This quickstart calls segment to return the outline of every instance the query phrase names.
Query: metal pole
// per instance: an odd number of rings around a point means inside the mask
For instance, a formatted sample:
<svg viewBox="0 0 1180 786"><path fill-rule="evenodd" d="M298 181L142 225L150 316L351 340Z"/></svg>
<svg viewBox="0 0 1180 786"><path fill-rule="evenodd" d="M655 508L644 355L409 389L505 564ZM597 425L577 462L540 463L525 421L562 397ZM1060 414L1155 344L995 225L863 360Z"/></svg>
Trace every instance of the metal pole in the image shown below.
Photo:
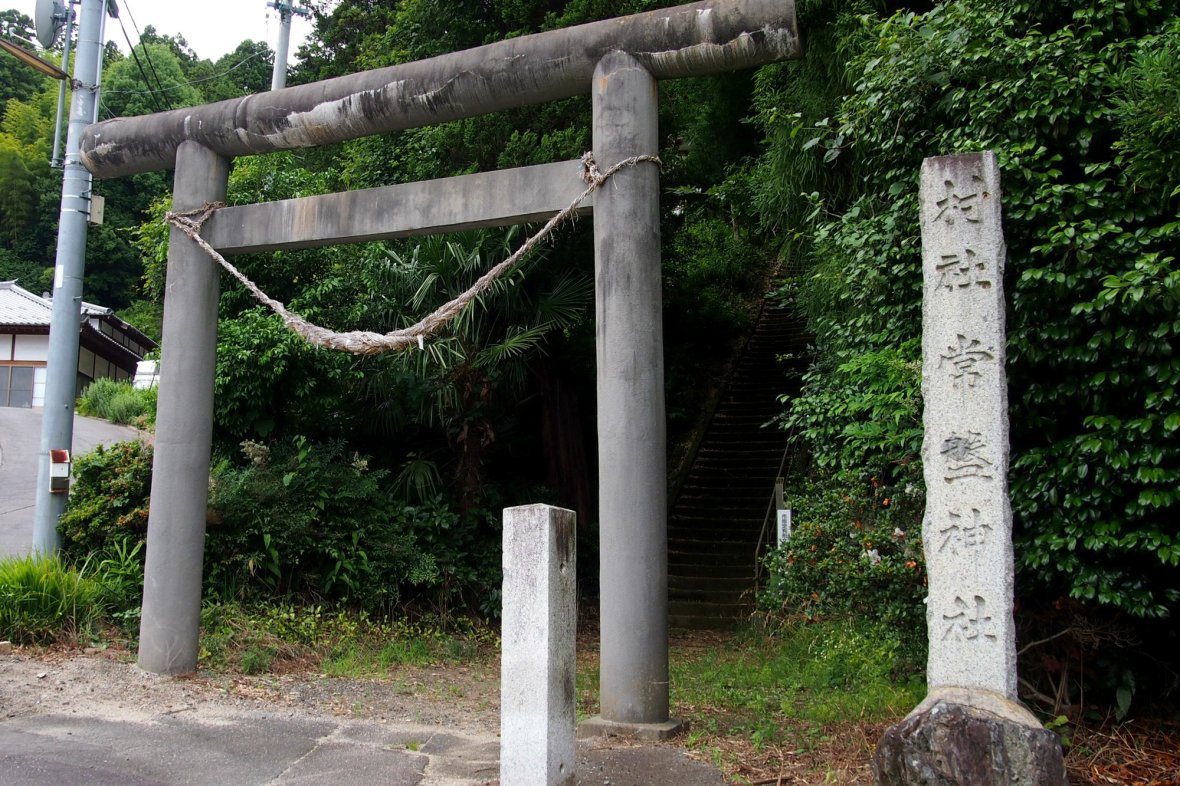
<svg viewBox="0 0 1180 786"><path fill-rule="evenodd" d="M54 137L51 159L51 167L56 168L62 166L61 155L61 127L67 87L64 79L59 82L59 91L57 111L55 118ZM63 48L62 69L68 73L69 67L71 46L73 35L73 29L75 16L72 7L67 6L66 15L65 34Z"/></svg>
<svg viewBox="0 0 1180 786"><path fill-rule="evenodd" d="M286 84L288 51L292 17L293 13L291 3L279 1L271 4L279 13L280 20L279 35L275 53L275 59L272 74L271 90L278 90L284 88Z"/></svg>
<svg viewBox="0 0 1180 786"><path fill-rule="evenodd" d="M192 671L197 661L202 568L211 447L219 285L217 265L178 229L170 230L161 365L138 664L141 669L162 675ZM173 205L177 212L200 207L205 203L225 200L230 161L195 142L184 142L177 152Z"/></svg>
<svg viewBox="0 0 1180 786"><path fill-rule="evenodd" d="M647 728L669 723L667 611L666 455L662 331L659 190L659 171L655 163L644 163L618 173L595 195L596 335L600 498L601 722ZM592 91L594 157L601 170L633 155L658 154L657 81L639 61L624 52L605 55L595 70ZM636 728L638 734L660 730Z"/></svg>
<svg viewBox="0 0 1180 786"><path fill-rule="evenodd" d="M82 0L63 178L44 404L34 515L33 551L47 554L55 553L61 545L56 523L66 504L66 494L49 492L49 453L51 449L72 449L74 404L77 384L81 316L80 309L85 261L85 250L91 191L91 176L80 160L80 146L83 130L92 120L98 91L97 84L102 52L100 33L105 6L104 0Z"/></svg>

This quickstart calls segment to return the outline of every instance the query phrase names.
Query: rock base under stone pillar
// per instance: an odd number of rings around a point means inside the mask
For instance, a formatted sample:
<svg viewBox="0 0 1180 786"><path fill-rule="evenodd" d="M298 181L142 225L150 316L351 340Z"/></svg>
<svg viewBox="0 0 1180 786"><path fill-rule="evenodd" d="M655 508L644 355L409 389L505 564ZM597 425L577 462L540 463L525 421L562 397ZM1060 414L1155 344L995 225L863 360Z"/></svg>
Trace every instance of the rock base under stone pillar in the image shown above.
<svg viewBox="0 0 1180 786"><path fill-rule="evenodd" d="M873 762L876 786L1067 786L1062 749L1057 735L1046 729L1021 705L996 694L980 691L942 690L933 693L901 722L887 729L879 743Z"/></svg>

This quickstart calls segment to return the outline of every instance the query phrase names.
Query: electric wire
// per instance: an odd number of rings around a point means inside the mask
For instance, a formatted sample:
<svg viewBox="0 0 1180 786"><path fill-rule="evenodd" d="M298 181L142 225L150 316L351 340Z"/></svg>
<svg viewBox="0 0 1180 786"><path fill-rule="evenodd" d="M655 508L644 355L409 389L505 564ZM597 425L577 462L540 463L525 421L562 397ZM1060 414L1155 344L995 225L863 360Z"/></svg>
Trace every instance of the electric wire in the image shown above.
<svg viewBox="0 0 1180 786"><path fill-rule="evenodd" d="M170 85L163 86L159 92L175 91L187 86L196 85L219 79L246 65L253 60L260 58L269 53L269 49L267 52L256 52L225 70L212 75L193 80L180 82ZM145 94L154 91L146 90L116 90L105 92L112 95L128 95Z"/></svg>
<svg viewBox="0 0 1180 786"><path fill-rule="evenodd" d="M131 55L142 78L149 88L148 93L157 112L161 112L165 111L161 105L157 94L157 90L152 88L152 83L147 74L132 43L121 18L119 20L120 28L128 45ZM146 57L146 47L144 51Z"/></svg>
<svg viewBox="0 0 1180 786"><path fill-rule="evenodd" d="M156 79L157 88L163 89L163 83L153 63L145 46L143 49L144 58L147 62L149 67ZM138 27L133 14L126 0L124 0L123 8L131 22L137 34L137 38L142 44L142 34ZM120 25L122 26L122 19L119 18ZM124 29L124 34L126 38L126 32Z"/></svg>

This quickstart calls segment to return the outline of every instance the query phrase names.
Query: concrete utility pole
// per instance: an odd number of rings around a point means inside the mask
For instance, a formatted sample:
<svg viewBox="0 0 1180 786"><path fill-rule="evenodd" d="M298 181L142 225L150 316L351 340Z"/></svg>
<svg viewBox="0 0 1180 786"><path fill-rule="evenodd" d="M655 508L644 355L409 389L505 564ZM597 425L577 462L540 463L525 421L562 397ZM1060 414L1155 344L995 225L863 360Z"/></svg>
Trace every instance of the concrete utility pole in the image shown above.
<svg viewBox="0 0 1180 786"><path fill-rule="evenodd" d="M311 13L305 8L296 6L287 0L274 0L268 3L268 7L276 9L279 13L280 19L280 25L279 36L275 52L275 59L272 74L271 90L278 90L286 87L287 64L292 17L296 15L307 17Z"/></svg>
<svg viewBox="0 0 1180 786"><path fill-rule="evenodd" d="M106 5L105 0L82 0L74 68L73 91L67 134L53 294L53 302L34 516L33 551L45 554L55 553L61 544L56 525L68 499L66 494L50 492L50 449L71 449L78 368L82 286L85 264L85 250L92 186L91 174L82 164L80 150L83 130L94 121L102 48L102 29Z"/></svg>

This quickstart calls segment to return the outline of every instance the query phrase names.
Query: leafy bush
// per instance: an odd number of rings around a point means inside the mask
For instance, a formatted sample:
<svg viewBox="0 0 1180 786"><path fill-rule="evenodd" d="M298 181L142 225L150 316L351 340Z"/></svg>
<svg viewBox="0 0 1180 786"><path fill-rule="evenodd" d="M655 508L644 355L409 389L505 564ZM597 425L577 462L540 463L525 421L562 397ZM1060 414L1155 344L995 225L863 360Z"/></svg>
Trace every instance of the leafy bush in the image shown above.
<svg viewBox="0 0 1180 786"><path fill-rule="evenodd" d="M116 380L108 378L100 378L88 385L76 403L78 414L103 418L117 424L144 427L154 424L156 411L157 388L138 390L133 388L130 382Z"/></svg>
<svg viewBox="0 0 1180 786"><path fill-rule="evenodd" d="M438 500L412 507L388 494L387 471L368 467L368 459L346 452L341 444L316 445L298 436L293 441L270 446L249 442L243 444L252 462L244 467L223 460L214 469L205 565L214 591L258 592L278 596L296 593L347 600L367 608L387 608L399 599L402 589L411 586L431 587L441 581L438 552L427 547L440 545L426 534L452 528L457 518Z"/></svg>
<svg viewBox="0 0 1180 786"><path fill-rule="evenodd" d="M153 451L148 443L137 440L98 447L93 451L78 458L73 464L74 479L66 510L59 519L59 528L63 541L63 553L76 560L83 560L92 554L110 556L110 549L127 542L132 549L146 537Z"/></svg>
<svg viewBox="0 0 1180 786"><path fill-rule="evenodd" d="M935 4L926 14L902 12L885 19L867 15L837 23L848 91L829 118L786 118L788 92L768 78L758 100L759 120L781 147L763 160L760 181L786 183L787 161L810 157L821 175L797 249L811 265L800 300L821 356L794 411L822 459L838 468L881 472L912 452L911 425L879 419L898 401L907 401L913 380L874 361L920 336L921 271L916 179L924 156L995 149L1002 172L1007 271L1012 503L1021 586L1112 606L1139 617L1166 616L1180 605L1176 571L1180 563L1180 447L1175 385L1180 376L1176 251L1180 238L1175 145L1176 1L1010 3L1005 0L967 0ZM800 199L762 199L770 210L800 203ZM783 217L771 213L763 221L772 226ZM857 440L880 429L881 440Z"/></svg>
<svg viewBox="0 0 1180 786"><path fill-rule="evenodd" d="M24 644L42 644L84 636L90 632L101 616L102 587L99 582L79 569L69 567L58 558L35 555L0 559L0 638Z"/></svg>
<svg viewBox="0 0 1180 786"><path fill-rule="evenodd" d="M104 607L116 620L132 626L139 618L143 598L144 578L144 540L132 537L125 537L121 540L112 542L97 556L96 574L101 585Z"/></svg>
<svg viewBox="0 0 1180 786"><path fill-rule="evenodd" d="M345 450L340 442L319 446L299 436L287 444L242 443L249 463L243 467L224 459L213 468L205 554L206 590L216 596L285 596L291 594L343 600L363 608L388 609L409 589L427 593L443 608L468 595L484 599L482 613L498 615L499 555L499 505L486 501L460 517L438 495L411 505L398 497L388 471L369 467L369 459ZM138 610L152 468L152 447L138 440L100 448L76 460L73 491L59 525L65 554L73 560L94 560L103 579L110 607L130 618Z"/></svg>
<svg viewBox="0 0 1180 786"><path fill-rule="evenodd" d="M793 503L793 537L768 555L766 562L768 577L759 601L763 608L809 619L862 615L869 608L873 619L899 631L925 631L925 573L921 547L922 490L914 486L890 490L874 478L864 481L848 473L808 479L791 490L789 498ZM916 651L924 651L925 636L917 635Z"/></svg>
<svg viewBox="0 0 1180 786"><path fill-rule="evenodd" d="M21 258L7 248L1 248L0 253L0 281L16 281L19 286L36 294L51 287L53 268L44 266Z"/></svg>

